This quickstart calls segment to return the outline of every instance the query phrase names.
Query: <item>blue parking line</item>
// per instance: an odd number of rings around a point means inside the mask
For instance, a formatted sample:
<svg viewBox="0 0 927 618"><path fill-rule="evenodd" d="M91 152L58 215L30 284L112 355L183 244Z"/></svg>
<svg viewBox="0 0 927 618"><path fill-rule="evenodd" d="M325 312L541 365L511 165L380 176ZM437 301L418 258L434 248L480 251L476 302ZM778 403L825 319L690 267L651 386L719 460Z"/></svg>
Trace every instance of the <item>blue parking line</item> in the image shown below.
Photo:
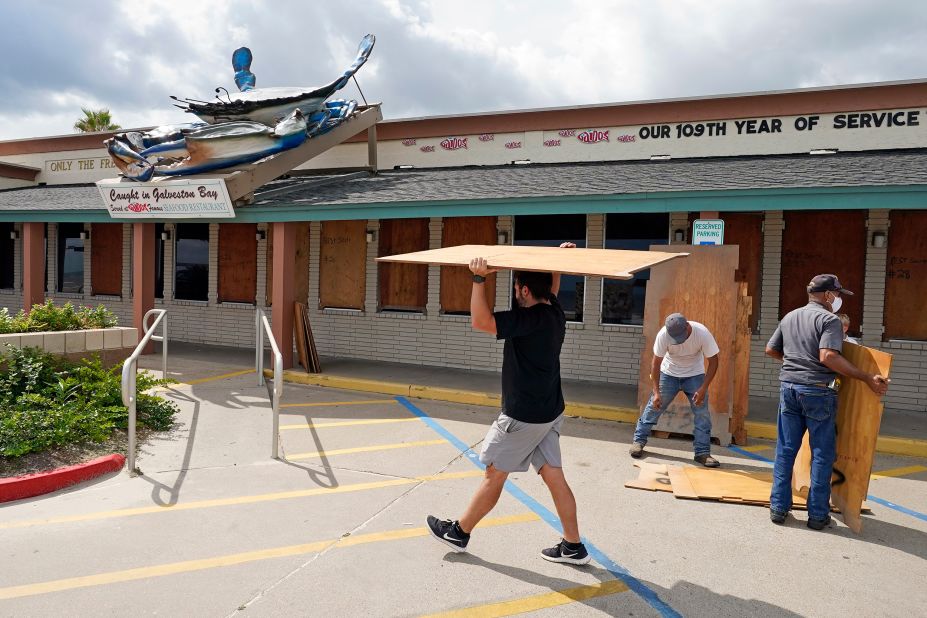
<svg viewBox="0 0 927 618"><path fill-rule="evenodd" d="M642 598L664 618L682 618L680 614L665 602L645 584L629 573L627 569L612 560L585 537L581 539L592 557L610 573L625 584ZM479 460L478 455L465 443L404 397L397 396L396 400L457 448L478 468L485 470L485 466ZM528 507L562 535L562 528L558 517L548 509L526 493L511 481L506 481L505 488L510 494Z"/></svg>
<svg viewBox="0 0 927 618"><path fill-rule="evenodd" d="M927 521L927 514L917 511L877 497L869 494L866 499L910 516L914 517L923 521ZM771 464L775 462L763 456L743 450L733 444L726 448L742 455Z"/></svg>

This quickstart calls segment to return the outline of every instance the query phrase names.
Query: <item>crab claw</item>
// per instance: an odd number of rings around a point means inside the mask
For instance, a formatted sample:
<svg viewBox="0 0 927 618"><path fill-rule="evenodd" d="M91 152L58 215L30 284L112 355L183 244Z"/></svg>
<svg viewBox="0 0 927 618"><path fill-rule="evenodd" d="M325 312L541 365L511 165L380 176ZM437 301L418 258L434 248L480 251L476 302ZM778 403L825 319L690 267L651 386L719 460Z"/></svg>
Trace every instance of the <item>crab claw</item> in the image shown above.
<svg viewBox="0 0 927 618"><path fill-rule="evenodd" d="M118 135L104 141L111 159L124 176L136 181L143 182L149 181L155 171L153 165L145 158L133 150L128 140Z"/></svg>

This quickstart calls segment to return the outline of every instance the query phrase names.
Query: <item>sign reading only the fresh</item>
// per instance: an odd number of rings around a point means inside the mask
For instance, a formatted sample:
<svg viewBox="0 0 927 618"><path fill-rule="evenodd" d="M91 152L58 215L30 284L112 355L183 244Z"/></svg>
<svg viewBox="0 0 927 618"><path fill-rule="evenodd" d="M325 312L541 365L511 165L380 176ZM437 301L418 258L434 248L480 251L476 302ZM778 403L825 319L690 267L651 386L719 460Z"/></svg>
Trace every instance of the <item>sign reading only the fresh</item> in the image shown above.
<svg viewBox="0 0 927 618"><path fill-rule="evenodd" d="M145 219L180 218L227 218L236 216L223 179L179 179L150 183L122 182L118 179L107 179L96 182L96 186L111 217L116 218Z"/></svg>

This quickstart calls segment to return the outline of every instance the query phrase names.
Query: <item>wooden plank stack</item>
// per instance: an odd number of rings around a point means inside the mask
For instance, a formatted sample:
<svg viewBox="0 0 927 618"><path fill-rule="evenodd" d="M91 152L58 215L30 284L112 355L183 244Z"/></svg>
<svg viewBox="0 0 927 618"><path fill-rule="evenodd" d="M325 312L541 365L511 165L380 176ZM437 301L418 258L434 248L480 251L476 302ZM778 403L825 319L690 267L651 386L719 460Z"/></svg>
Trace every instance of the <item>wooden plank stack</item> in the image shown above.
<svg viewBox="0 0 927 618"><path fill-rule="evenodd" d="M296 344L299 363L306 369L307 373L321 373L321 367L317 350L309 320L308 308L304 303L294 303L295 308L294 315L294 333Z"/></svg>

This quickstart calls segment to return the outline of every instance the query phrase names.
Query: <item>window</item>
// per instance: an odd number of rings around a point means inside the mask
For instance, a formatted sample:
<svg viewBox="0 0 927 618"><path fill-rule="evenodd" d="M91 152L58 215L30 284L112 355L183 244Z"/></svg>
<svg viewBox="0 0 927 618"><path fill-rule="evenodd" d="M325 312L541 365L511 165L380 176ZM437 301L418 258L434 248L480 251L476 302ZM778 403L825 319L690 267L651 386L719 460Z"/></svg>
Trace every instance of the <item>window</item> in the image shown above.
<svg viewBox="0 0 927 618"><path fill-rule="evenodd" d="M204 301L208 300L209 258L209 224L201 223L184 223L176 225L175 270L175 299L194 300Z"/></svg>
<svg viewBox="0 0 927 618"><path fill-rule="evenodd" d="M58 246L57 264L58 270L57 291L63 293L73 293L78 294L83 293L84 275L84 240L79 237L84 230L84 225L80 223L60 223L58 227L57 248Z"/></svg>
<svg viewBox="0 0 927 618"><path fill-rule="evenodd" d="M341 308L363 310L365 301L367 245L366 240L366 219L353 221L325 221L321 223L320 250L319 302L320 308Z"/></svg>
<svg viewBox="0 0 927 618"><path fill-rule="evenodd" d="M11 236L15 228L13 223L0 223L0 289L12 289L14 285L15 255L15 242Z"/></svg>
<svg viewBox="0 0 927 618"><path fill-rule="evenodd" d="M586 247L586 215L522 215L514 217L513 230L514 235L513 244L520 246L550 246L555 247L566 241L574 242L579 247ZM558 298L568 320L573 321L582 321L584 277L575 275L562 275Z"/></svg>
<svg viewBox="0 0 927 618"><path fill-rule="evenodd" d="M218 242L218 266L219 270L218 291L218 302L233 302L254 304L256 293L256 267L257 257L256 224L238 223L223 223L219 225Z"/></svg>
<svg viewBox="0 0 927 618"><path fill-rule="evenodd" d="M853 336L858 336L862 317L866 242L866 210L836 210L820 211L807 210L803 211L785 211L784 216L785 228L783 233L780 284L780 317L808 302L807 285L816 274L835 273L843 286L854 292L854 296L844 296L841 311L849 316L851 322L849 332Z"/></svg>
<svg viewBox="0 0 927 618"><path fill-rule="evenodd" d="M669 215L665 213L606 214L605 249L643 250L649 250L650 246L668 244L669 228ZM636 273L634 279L626 280L604 279L602 306L602 322L608 324L643 325L646 287L650 277L650 269Z"/></svg>
<svg viewBox="0 0 927 618"><path fill-rule="evenodd" d="M927 273L927 210L913 211L891 211L888 243L884 317L884 337L888 339L927 340Z"/></svg>
<svg viewBox="0 0 927 618"><path fill-rule="evenodd" d="M165 240L162 239L162 235L165 231L165 223L155 223L155 298L164 299L164 293L165 255L164 256Z"/></svg>
<svg viewBox="0 0 927 618"><path fill-rule="evenodd" d="M123 239L123 225L119 223L93 223L91 230L91 292L95 295L121 295L123 265L122 261Z"/></svg>
<svg viewBox="0 0 927 618"><path fill-rule="evenodd" d="M427 301L428 265L388 263L379 263L380 310L423 312ZM406 219L382 220L380 223L378 257L414 252L429 249L429 219L424 218Z"/></svg>
<svg viewBox="0 0 927 618"><path fill-rule="evenodd" d="M456 217L443 219L442 240L442 247L450 247L469 244L484 245L497 245L497 218L492 216L480 217ZM469 315L472 286L472 279L468 266L441 266L440 298L442 311L447 314ZM485 291L490 310L494 307L496 283L496 274L491 274L487 278Z"/></svg>

